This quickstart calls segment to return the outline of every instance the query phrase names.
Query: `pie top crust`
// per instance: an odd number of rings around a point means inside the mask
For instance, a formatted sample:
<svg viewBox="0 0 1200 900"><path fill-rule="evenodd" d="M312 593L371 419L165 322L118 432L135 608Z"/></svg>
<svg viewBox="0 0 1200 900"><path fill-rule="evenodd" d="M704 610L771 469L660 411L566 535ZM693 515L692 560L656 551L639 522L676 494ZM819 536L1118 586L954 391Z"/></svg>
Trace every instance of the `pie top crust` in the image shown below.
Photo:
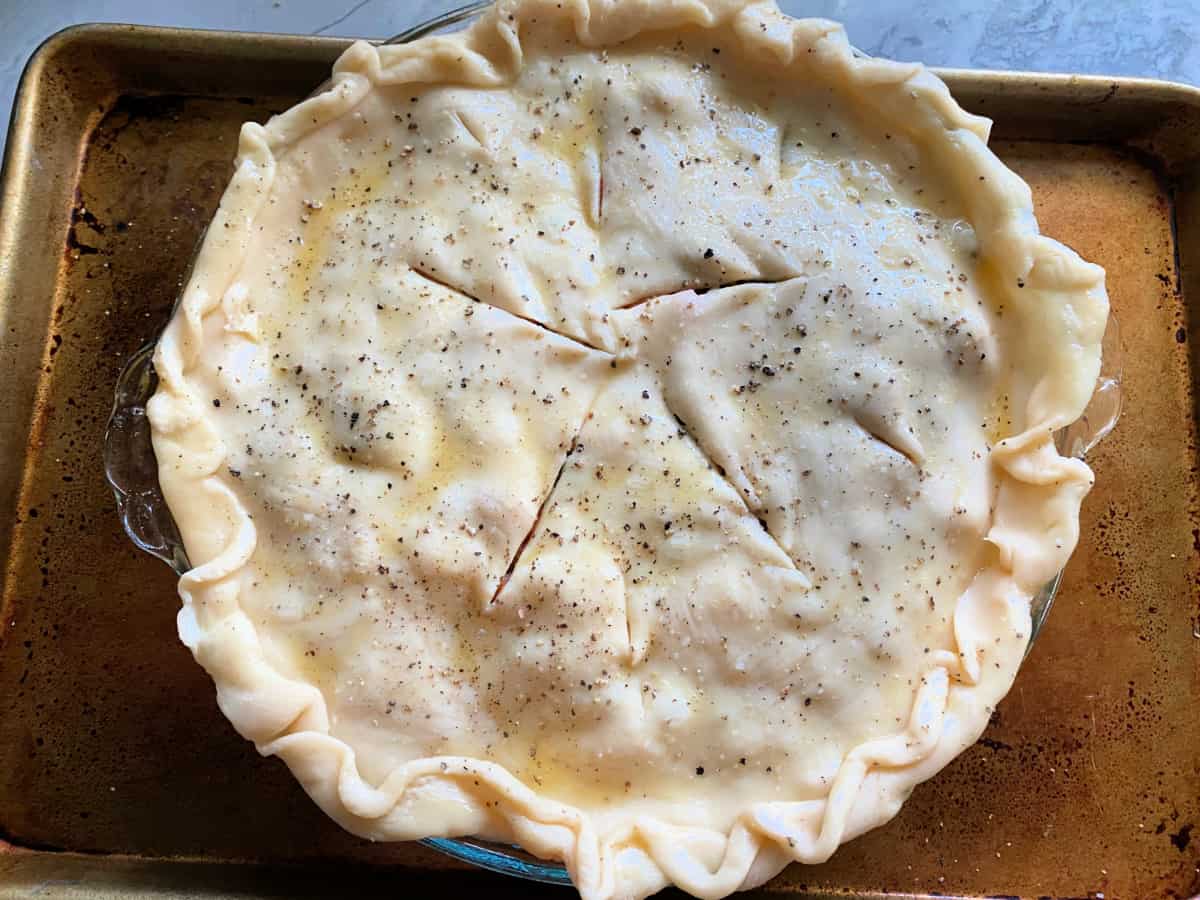
<svg viewBox="0 0 1200 900"><path fill-rule="evenodd" d="M1084 463L1058 455L1052 435L1080 415L1097 377L1107 307L1102 270L1037 231L1029 188L986 148L988 121L964 113L927 70L857 55L835 23L785 18L772 3L735 0L502 0L464 33L395 46L352 45L325 91L241 135L237 168L154 359L161 384L148 409L164 493L195 567L181 578L180 636L215 680L221 710L263 753L281 756L319 805L352 832L385 841L475 833L563 860L587 898L646 896L670 882L710 898L765 881L790 861L822 862L844 841L893 817L908 793L976 739L1013 679L1030 636L1029 598L1063 566L1077 539L1079 505L1093 478Z"/></svg>

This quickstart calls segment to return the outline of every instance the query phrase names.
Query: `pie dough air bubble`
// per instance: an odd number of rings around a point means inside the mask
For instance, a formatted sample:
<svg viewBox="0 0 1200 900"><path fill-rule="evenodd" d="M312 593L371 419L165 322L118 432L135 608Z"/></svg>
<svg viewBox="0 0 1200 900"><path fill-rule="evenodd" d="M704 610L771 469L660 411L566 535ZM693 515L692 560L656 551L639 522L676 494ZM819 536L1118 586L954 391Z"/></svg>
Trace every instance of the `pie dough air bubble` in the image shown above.
<svg viewBox="0 0 1200 900"><path fill-rule="evenodd" d="M976 739L1012 681L1029 636L1029 599L1074 547L1089 470L1057 454L1050 435L1078 415L1094 385L1107 306L1101 271L1036 233L1028 189L986 149L987 121L962 113L937 79L915 66L855 58L837 25L787 19L764 1L503 0L466 33L400 46L353 45L339 61L329 90L241 136L238 168L154 360L161 387L148 408L164 493L196 567L181 579L180 634L214 679L225 715L265 753L279 754L318 803L348 829L378 840L481 833L563 861L587 898L643 897L670 882L708 898L761 882L790 861L821 862L844 841L891 818L910 791Z"/></svg>

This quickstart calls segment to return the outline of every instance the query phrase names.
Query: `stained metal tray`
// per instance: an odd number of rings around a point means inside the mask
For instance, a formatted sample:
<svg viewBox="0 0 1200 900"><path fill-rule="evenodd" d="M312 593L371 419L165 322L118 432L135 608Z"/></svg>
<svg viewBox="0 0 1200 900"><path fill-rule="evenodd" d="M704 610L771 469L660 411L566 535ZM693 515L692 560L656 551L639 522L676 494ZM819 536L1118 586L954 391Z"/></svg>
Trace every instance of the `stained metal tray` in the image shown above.
<svg viewBox="0 0 1200 900"><path fill-rule="evenodd" d="M5 559L0 632L0 895L241 896L486 890L498 896L533 897L558 891L472 871L416 844L374 845L347 835L317 811L277 760L260 760L219 714L208 679L175 638L175 576L125 540L103 478L100 451L114 381L125 359L165 321L194 248L228 178L239 124L287 108L321 82L345 41L115 26L81 26L51 38L32 59L22 82L5 159L0 214L0 545ZM1149 81L953 71L943 73L966 108L994 117L996 150L1033 185L1043 229L1108 268L1110 294L1124 333L1126 413L1118 430L1090 456L1099 484L1085 504L1081 540L1045 630L982 741L915 793L895 822L846 846L825 866L794 867L754 895L1188 897L1200 893L1200 530L1196 436L1200 284L1200 89Z"/></svg>

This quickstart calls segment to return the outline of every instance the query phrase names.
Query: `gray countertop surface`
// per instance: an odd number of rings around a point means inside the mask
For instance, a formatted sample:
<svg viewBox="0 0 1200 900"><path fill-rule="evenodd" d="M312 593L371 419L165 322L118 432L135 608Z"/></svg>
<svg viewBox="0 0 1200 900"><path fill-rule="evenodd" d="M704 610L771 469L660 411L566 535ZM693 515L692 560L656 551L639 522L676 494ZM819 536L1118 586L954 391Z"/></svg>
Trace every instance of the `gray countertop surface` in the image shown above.
<svg viewBox="0 0 1200 900"><path fill-rule="evenodd" d="M872 55L925 62L929 65L1156 77L1200 85L1200 0L1150 0L1145 3L1086 0L781 0L780 5L789 14L827 17L844 22L852 42ZM44 39L64 27L82 22L116 22L203 28L372 37L386 37L463 3L459 0L186 0L0 0L0 126L6 128L17 84L26 61Z"/></svg>

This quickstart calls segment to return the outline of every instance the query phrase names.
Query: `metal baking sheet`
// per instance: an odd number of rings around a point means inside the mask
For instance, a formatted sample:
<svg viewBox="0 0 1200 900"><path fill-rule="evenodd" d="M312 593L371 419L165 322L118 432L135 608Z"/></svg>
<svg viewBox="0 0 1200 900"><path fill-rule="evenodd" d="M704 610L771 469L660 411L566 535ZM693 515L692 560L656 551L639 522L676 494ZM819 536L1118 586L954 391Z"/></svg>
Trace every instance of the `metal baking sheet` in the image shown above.
<svg viewBox="0 0 1200 900"><path fill-rule="evenodd" d="M321 82L344 43L338 40L86 25L55 36L33 57L22 83L5 162L0 230L0 548L5 553L0 644L0 895L253 896L356 890L361 893L486 890L500 896L540 896L545 889L471 870L416 844L374 845L347 835L317 811L277 760L259 759L218 713L210 683L175 637L175 578L166 566L135 550L122 534L102 473L100 451L114 380L123 363L167 317L196 242L229 176L238 125L288 107ZM1081 540L1046 628L982 741L915 793L895 822L848 844L825 866L792 867L757 896L901 896L1190 897L1200 892L1200 534L1196 435L1200 284L1200 90L1161 82L956 71L944 73L965 107L996 119L995 148L1034 188L1043 229L1103 265L1124 338L1126 409L1117 431L1091 456L1099 481L1084 508Z"/></svg>

